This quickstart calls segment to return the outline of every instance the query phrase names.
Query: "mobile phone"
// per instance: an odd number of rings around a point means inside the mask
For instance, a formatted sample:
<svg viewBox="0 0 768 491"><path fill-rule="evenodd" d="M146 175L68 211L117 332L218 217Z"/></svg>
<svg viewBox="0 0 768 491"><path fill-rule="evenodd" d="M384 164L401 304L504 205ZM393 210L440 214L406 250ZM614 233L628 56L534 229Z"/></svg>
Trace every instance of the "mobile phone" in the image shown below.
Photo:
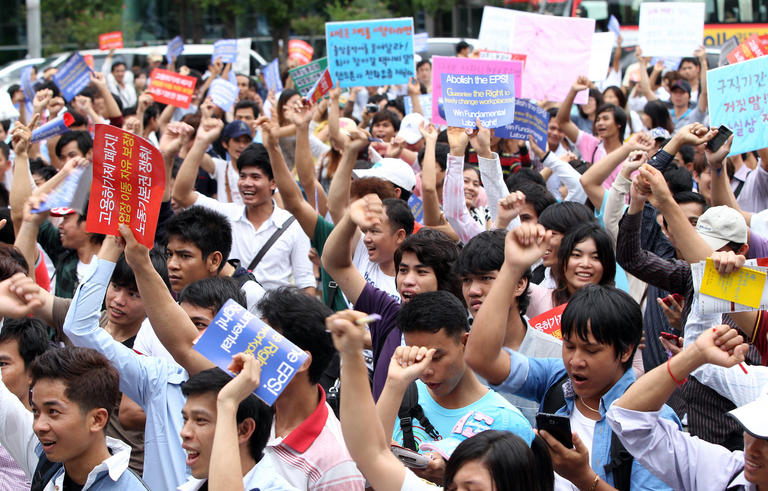
<svg viewBox="0 0 768 491"><path fill-rule="evenodd" d="M405 466L417 469L423 469L427 468L431 458L395 444L391 444L391 450L392 452Z"/></svg>
<svg viewBox="0 0 768 491"><path fill-rule="evenodd" d="M536 425L539 430L545 430L554 437L567 448L573 448L572 436L569 418L564 416L555 415L546 413L537 413L536 418Z"/></svg>
<svg viewBox="0 0 768 491"><path fill-rule="evenodd" d="M684 299L684 297L678 293L675 293L663 298L662 300L668 307L669 305L670 307L672 298L679 304L681 304Z"/></svg>
<svg viewBox="0 0 768 491"><path fill-rule="evenodd" d="M707 142L707 148L712 152L716 151L726 142L733 132L727 126L721 125L718 129L717 135L711 140Z"/></svg>
<svg viewBox="0 0 768 491"><path fill-rule="evenodd" d="M662 331L661 330L660 335L660 336L665 339L671 341L677 345L679 338L680 337L674 334Z"/></svg>
<svg viewBox="0 0 768 491"><path fill-rule="evenodd" d="M368 103L370 104L366 104L365 109L366 107L366 112L371 113L376 113L379 109L379 105L374 103Z"/></svg>

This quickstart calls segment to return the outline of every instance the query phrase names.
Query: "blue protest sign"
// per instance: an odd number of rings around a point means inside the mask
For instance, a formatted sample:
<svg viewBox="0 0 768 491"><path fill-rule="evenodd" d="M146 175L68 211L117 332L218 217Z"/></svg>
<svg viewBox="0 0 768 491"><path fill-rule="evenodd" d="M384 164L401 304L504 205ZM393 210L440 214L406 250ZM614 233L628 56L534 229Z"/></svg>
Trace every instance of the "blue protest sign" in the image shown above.
<svg viewBox="0 0 768 491"><path fill-rule="evenodd" d="M414 53L420 53L428 50L428 33L424 32L425 33L418 33L414 35Z"/></svg>
<svg viewBox="0 0 768 491"><path fill-rule="evenodd" d="M32 66L23 68L21 75L21 86L23 90L26 101L31 102L34 98L35 93L33 85L32 74Z"/></svg>
<svg viewBox="0 0 768 491"><path fill-rule="evenodd" d="M515 96L514 77L510 74L461 74L441 73L442 101L445 113L445 118L449 126L471 128L476 127L475 121L479 118L483 126L487 128L497 128L514 122L515 104Z"/></svg>
<svg viewBox="0 0 768 491"><path fill-rule="evenodd" d="M50 210L57 211L56 208L70 208L82 213L89 194L88 190L91 182L91 170L85 167L76 167L48 196L46 200L41 203L39 208L30 210L33 213L41 213Z"/></svg>
<svg viewBox="0 0 768 491"><path fill-rule="evenodd" d="M216 365L226 371L232 360L232 356L239 353L251 353L261 365L261 384L253 393L268 405L272 405L292 379L298 369L308 357L306 353L230 298L224 305L193 348Z"/></svg>
<svg viewBox="0 0 768 491"><path fill-rule="evenodd" d="M548 112L529 100L523 99L518 99L515 103L514 122L496 129L494 135L498 137L505 138L523 140L527 141L529 135L533 135L534 140L539 147L543 149L547 149L547 130L550 117Z"/></svg>
<svg viewBox="0 0 768 491"><path fill-rule="evenodd" d="M657 62L662 61L664 68L664 70L669 71L676 71L678 68L683 57L653 57L650 62L653 67Z"/></svg>
<svg viewBox="0 0 768 491"><path fill-rule="evenodd" d="M617 36L621 35L620 34L620 27L621 27L617 18L613 15L611 15L608 22L607 26L609 30L615 34Z"/></svg>
<svg viewBox="0 0 768 491"><path fill-rule="evenodd" d="M239 92L238 86L226 80L218 78L211 83L208 95L211 97L215 105L216 105L226 112L229 111L237 99Z"/></svg>
<svg viewBox="0 0 768 491"><path fill-rule="evenodd" d="M69 131L69 127L74 121L74 117L69 112L65 112L52 120L49 121L45 124L33 130L30 141L34 143Z"/></svg>
<svg viewBox="0 0 768 491"><path fill-rule="evenodd" d="M397 18L362 21L330 22L325 24L329 68L333 80L338 82L341 87L372 86L407 83L414 74L413 18Z"/></svg>
<svg viewBox="0 0 768 491"><path fill-rule="evenodd" d="M412 194L408 200L408 205L413 215L415 221L423 225L423 217L424 213L423 204L423 200L414 194Z"/></svg>
<svg viewBox="0 0 768 491"><path fill-rule="evenodd" d="M418 96L420 104L426 120L431 121L432 113L431 115L432 99L432 94L422 94ZM403 97L404 106L406 115L413 112L413 104L410 97Z"/></svg>
<svg viewBox="0 0 768 491"><path fill-rule="evenodd" d="M768 69L764 57L760 57L707 71L708 102L710 114L710 126L715 127L725 125L733 131L734 137L730 155L739 154L768 147Z"/></svg>
<svg viewBox="0 0 768 491"><path fill-rule="evenodd" d="M279 65L279 60L280 59L276 58L266 66L264 70L264 77L266 86L268 90L272 90L277 93L283 91L283 86L281 81Z"/></svg>
<svg viewBox="0 0 768 491"><path fill-rule="evenodd" d="M237 58L237 39L223 39L215 42L211 62L213 63L217 58L221 59L222 63L234 63Z"/></svg>
<svg viewBox="0 0 768 491"><path fill-rule="evenodd" d="M178 58L178 56L182 54L184 50L184 45L183 40L180 36L176 36L167 45L166 58L170 67L173 58Z"/></svg>
<svg viewBox="0 0 768 491"><path fill-rule="evenodd" d="M87 86L90 84L90 75L91 69L80 54L74 53L58 70L52 77L54 82L58 87L66 101L69 102Z"/></svg>

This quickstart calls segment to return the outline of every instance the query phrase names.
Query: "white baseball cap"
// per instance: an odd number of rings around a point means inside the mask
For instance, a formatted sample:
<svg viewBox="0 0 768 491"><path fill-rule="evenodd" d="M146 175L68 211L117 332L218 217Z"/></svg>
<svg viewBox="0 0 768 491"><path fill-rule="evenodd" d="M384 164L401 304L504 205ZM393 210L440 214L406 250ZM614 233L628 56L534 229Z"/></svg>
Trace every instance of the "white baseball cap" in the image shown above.
<svg viewBox="0 0 768 491"><path fill-rule="evenodd" d="M710 208L699 217L696 226L696 230L703 239L716 251L730 242L744 244L748 242L748 229L744 217L736 210L727 206L716 206Z"/></svg>
<svg viewBox="0 0 768 491"><path fill-rule="evenodd" d="M748 433L757 438L764 439L768 439L768 418L765 417L765 413L768 406L768 392L764 391L762 395L755 400L747 404L741 406L727 413L731 417L735 419L744 429Z"/></svg>
<svg viewBox="0 0 768 491"><path fill-rule="evenodd" d="M402 119L399 131L398 131L397 136L401 137L409 144L414 144L421 140L422 136L419 129L421 125L425 120L424 116L418 113L412 113L407 115Z"/></svg>
<svg viewBox="0 0 768 491"><path fill-rule="evenodd" d="M357 169L353 171L354 175L358 178L375 177L386 180L410 192L415 187L416 181L414 172L410 165L403 160L398 158L384 158L376 162L370 169Z"/></svg>

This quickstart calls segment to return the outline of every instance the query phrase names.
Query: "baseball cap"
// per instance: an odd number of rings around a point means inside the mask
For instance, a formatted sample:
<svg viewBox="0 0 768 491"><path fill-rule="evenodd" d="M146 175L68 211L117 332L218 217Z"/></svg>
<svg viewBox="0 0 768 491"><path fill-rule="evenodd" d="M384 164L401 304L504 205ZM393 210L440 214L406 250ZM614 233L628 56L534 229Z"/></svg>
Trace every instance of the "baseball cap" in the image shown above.
<svg viewBox="0 0 768 491"><path fill-rule="evenodd" d="M53 216L58 217L62 217L70 214L77 213L77 210L67 207L55 207L50 209L50 214Z"/></svg>
<svg viewBox="0 0 768 491"><path fill-rule="evenodd" d="M653 128L650 132L651 137L655 140L659 140L660 139L665 140L669 138L670 138L670 134L665 128L657 127Z"/></svg>
<svg viewBox="0 0 768 491"><path fill-rule="evenodd" d="M156 51L152 51L148 57L148 61L151 62L160 62L163 60L163 56L160 52Z"/></svg>
<svg viewBox="0 0 768 491"><path fill-rule="evenodd" d="M768 406L768 392L765 392L755 400L747 404L741 406L727 413L731 417L737 421L744 429L748 433L757 438L764 439L768 439L768 418L765 417L765 411Z"/></svg>
<svg viewBox="0 0 768 491"><path fill-rule="evenodd" d="M240 120L236 120L227 124L224 129L222 133L222 139L225 141L245 135L252 137L251 129L246 123Z"/></svg>
<svg viewBox="0 0 768 491"><path fill-rule="evenodd" d="M671 91L677 88L682 90L686 92L690 95L691 91L691 87L688 81L683 79L676 80L678 81L673 82L670 88L670 92Z"/></svg>
<svg viewBox="0 0 768 491"><path fill-rule="evenodd" d="M401 122L400 129L397 134L397 136L401 137L409 144L414 144L423 138L419 129L422 123L425 119L424 116L418 113L411 113L404 117Z"/></svg>
<svg viewBox="0 0 768 491"><path fill-rule="evenodd" d="M727 206L716 206L710 208L701 215L697 221L696 230L699 234L714 250L718 250L730 242L744 244L748 242L748 231L746 223L741 213Z"/></svg>
<svg viewBox="0 0 768 491"><path fill-rule="evenodd" d="M384 158L377 162L369 169L358 169L353 171L357 178L376 177L386 180L410 192L415 186L416 182L415 175L411 166L401 159L397 158Z"/></svg>

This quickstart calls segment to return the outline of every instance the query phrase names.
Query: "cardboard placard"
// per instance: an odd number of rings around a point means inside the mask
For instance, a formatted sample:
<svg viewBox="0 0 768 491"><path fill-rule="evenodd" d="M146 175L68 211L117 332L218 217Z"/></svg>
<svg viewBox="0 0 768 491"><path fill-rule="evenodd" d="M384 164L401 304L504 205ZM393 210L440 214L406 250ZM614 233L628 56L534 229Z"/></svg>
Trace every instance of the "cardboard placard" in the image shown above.
<svg viewBox="0 0 768 491"><path fill-rule="evenodd" d="M301 65L307 64L311 61L314 51L313 47L305 41L297 39L290 39L288 45L288 57L297 61Z"/></svg>
<svg viewBox="0 0 768 491"><path fill-rule="evenodd" d="M303 65L290 70L288 72L292 79L295 87L302 96L306 96L309 91L323 74L328 65L327 58L323 57Z"/></svg>
<svg viewBox="0 0 768 491"><path fill-rule="evenodd" d="M239 93L239 89L237 85L221 78L218 78L211 83L208 94L216 105L226 112L228 112L232 107L237 99Z"/></svg>
<svg viewBox="0 0 768 491"><path fill-rule="evenodd" d="M524 99L518 99L515 104L515 109L514 122L502 127L496 128L494 135L498 137L528 141L528 135L533 135L534 140L539 147L543 149L547 149L547 130L550 117L548 112L531 101Z"/></svg>
<svg viewBox="0 0 768 491"><path fill-rule="evenodd" d="M226 64L235 62L238 54L238 47L236 39L222 39L215 42L211 62L214 63L218 57L220 58L222 63Z"/></svg>
<svg viewBox="0 0 768 491"><path fill-rule="evenodd" d="M116 32L105 33L99 35L99 46L100 50L107 50L121 48L123 47L123 35L122 31L114 31Z"/></svg>
<svg viewBox="0 0 768 491"><path fill-rule="evenodd" d="M514 119L515 95L514 78L513 74L501 74L479 75L441 73L442 103L446 120L450 126L470 128L476 128L476 119L480 119L481 124L487 128L496 128L512 123Z"/></svg>
<svg viewBox="0 0 768 491"><path fill-rule="evenodd" d="M282 92L283 88L280 74L279 59L276 58L266 66L263 71L265 84L268 90L272 90L276 93Z"/></svg>
<svg viewBox="0 0 768 491"><path fill-rule="evenodd" d="M690 57L699 46L703 45L704 31L705 6L704 2L642 2L640 6L640 13L638 34L640 47L644 56L675 57Z"/></svg>
<svg viewBox="0 0 768 491"><path fill-rule="evenodd" d="M86 63L83 57L79 53L74 53L69 58L57 71L52 78L58 87L65 100L69 102L86 87L90 84L90 74L92 70Z"/></svg>
<svg viewBox="0 0 768 491"><path fill-rule="evenodd" d="M185 109L190 106L195 87L196 81L195 77L181 75L164 69L156 68L150 73L150 84L148 89L155 101L164 104L168 104Z"/></svg>
<svg viewBox="0 0 768 491"><path fill-rule="evenodd" d="M184 50L184 45L183 40L180 36L176 36L168 43L166 51L166 59L169 65L171 64L172 60L182 54Z"/></svg>
<svg viewBox="0 0 768 491"><path fill-rule="evenodd" d="M561 319L562 314L568 304L562 304L529 320L529 326L534 329L551 335L558 339L562 340Z"/></svg>

